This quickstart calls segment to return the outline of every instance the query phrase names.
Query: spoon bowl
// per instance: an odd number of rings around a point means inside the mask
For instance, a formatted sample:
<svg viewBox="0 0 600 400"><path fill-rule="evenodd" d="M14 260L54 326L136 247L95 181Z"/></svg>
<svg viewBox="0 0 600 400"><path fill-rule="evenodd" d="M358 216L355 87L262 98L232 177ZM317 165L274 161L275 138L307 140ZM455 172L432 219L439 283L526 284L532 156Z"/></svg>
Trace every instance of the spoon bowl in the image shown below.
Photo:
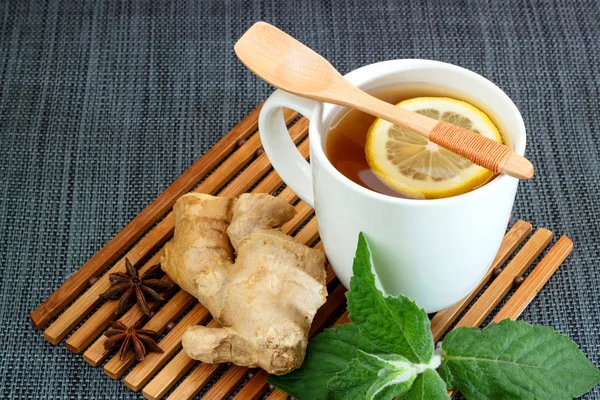
<svg viewBox="0 0 600 400"><path fill-rule="evenodd" d="M326 94L329 88L340 79L344 79L342 75L325 59L317 53L288 34L265 22L257 22L234 44L234 50L239 59L254 73L270 84L288 92L304 97L314 96L319 93Z"/></svg>

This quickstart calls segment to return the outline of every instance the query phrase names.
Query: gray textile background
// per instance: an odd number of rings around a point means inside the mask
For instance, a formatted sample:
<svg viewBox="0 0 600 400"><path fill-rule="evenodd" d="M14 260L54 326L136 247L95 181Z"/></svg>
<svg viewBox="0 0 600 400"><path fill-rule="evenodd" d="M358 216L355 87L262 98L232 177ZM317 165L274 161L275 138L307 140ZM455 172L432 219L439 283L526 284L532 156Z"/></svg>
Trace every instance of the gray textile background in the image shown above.
<svg viewBox="0 0 600 400"><path fill-rule="evenodd" d="M525 321L553 326L576 341L597 366L600 362L600 310L599 223L600 89L600 4L596 1L382 1L245 1L241 2L145 1L0 1L0 353L0 398L133 398L138 396L67 350L64 345L50 346L32 326L27 315L196 159L273 90L250 73L234 58L233 43L257 19L272 22L321 52L344 72L368 63L395 58L428 58L458 64L486 76L508 92L522 112L529 132L528 154L536 166L536 178L520 185L514 216L568 235L575 241L575 251L523 314ZM600 399L598 387L586 399Z"/></svg>

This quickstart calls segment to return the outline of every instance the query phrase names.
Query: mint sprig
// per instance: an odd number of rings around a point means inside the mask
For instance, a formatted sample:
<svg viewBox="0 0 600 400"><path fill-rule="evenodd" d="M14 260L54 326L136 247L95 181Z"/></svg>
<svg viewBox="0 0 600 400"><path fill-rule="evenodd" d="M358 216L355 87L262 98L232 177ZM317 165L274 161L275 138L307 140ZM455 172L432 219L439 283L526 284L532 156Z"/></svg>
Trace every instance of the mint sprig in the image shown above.
<svg viewBox="0 0 600 400"><path fill-rule="evenodd" d="M439 354L435 353L429 320L424 310L404 296L389 296L383 293L374 270L367 241L361 233L353 266L354 275L347 294L350 317L353 323L326 330L309 343L305 359L301 368L283 376L270 376L268 382L299 399L367 399L436 400L448 399L447 389L459 389L469 400L516 399L570 399L584 394L600 382L600 373L571 340L549 328L530 325L524 322L506 320L483 329L461 327L448 334L442 344Z"/></svg>

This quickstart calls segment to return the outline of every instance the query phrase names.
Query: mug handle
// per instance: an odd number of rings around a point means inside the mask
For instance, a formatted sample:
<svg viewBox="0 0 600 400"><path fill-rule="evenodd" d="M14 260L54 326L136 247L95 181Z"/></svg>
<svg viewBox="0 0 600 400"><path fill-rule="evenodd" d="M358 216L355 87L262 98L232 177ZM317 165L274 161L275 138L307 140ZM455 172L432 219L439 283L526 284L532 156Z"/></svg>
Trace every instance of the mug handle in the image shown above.
<svg viewBox="0 0 600 400"><path fill-rule="evenodd" d="M320 104L315 101L299 97L281 90L277 90L265 102L259 114L259 131L262 144L266 154L274 168L286 184L305 202L314 209L314 199L311 167L298 150L290 136L283 115L283 107L295 110L310 120L316 107Z"/></svg>

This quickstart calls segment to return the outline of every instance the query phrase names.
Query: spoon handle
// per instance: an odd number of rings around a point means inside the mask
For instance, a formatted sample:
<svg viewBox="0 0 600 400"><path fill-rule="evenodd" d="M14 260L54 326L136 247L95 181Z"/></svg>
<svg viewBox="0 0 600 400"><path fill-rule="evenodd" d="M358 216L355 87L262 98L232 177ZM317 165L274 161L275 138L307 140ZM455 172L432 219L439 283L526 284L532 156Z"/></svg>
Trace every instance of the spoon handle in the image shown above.
<svg viewBox="0 0 600 400"><path fill-rule="evenodd" d="M516 153L508 146L471 131L449 123L440 120L429 133L428 138L433 142L466 158L476 164L486 168L495 173L502 173L520 179L528 179L532 177L534 173L534 168L530 161Z"/></svg>
<svg viewBox="0 0 600 400"><path fill-rule="evenodd" d="M376 116L402 127L410 129L437 144L495 173L502 173L520 179L530 179L534 173L534 167L530 161L516 153L508 146L471 131L444 121L438 121L410 111L400 108L376 98L355 87L340 83L334 86L336 90L328 93L329 100L335 103L347 105ZM338 94L346 92L342 97Z"/></svg>

